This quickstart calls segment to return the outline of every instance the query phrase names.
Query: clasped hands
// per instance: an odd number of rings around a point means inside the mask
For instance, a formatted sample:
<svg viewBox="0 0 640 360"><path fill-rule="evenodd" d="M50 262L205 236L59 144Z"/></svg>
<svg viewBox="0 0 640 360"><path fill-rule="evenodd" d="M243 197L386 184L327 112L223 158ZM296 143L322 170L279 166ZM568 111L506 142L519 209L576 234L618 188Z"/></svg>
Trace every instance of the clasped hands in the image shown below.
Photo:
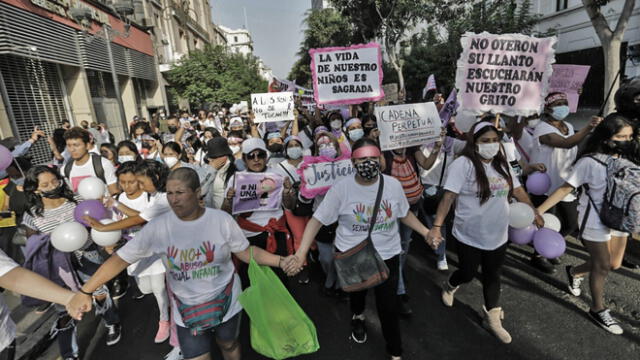
<svg viewBox="0 0 640 360"><path fill-rule="evenodd" d="M294 276L298 274L303 269L304 265L304 261L299 258L298 256L294 255L288 255L290 256L280 258L279 267L289 276Z"/></svg>
<svg viewBox="0 0 640 360"><path fill-rule="evenodd" d="M65 306L68 313L71 317L77 320L81 320L84 313L88 312L92 309L93 301L93 297L89 295L84 294L80 292L76 292L70 300Z"/></svg>

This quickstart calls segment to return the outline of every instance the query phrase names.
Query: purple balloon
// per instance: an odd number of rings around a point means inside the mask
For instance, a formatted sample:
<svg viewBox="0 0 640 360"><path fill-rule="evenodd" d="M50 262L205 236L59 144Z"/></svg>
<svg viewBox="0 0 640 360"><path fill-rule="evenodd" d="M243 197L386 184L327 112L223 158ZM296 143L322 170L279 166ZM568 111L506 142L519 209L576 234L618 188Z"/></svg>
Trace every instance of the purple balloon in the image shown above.
<svg viewBox="0 0 640 360"><path fill-rule="evenodd" d="M565 240L561 234L553 230L546 228L540 228L535 234L533 240L534 248L539 254L545 258L550 259L558 258L559 256L563 255L566 249L566 244Z"/></svg>
<svg viewBox="0 0 640 360"><path fill-rule="evenodd" d="M521 229L509 228L509 238L513 243L522 245L530 243L532 241L537 229L534 225L529 225L529 226Z"/></svg>
<svg viewBox="0 0 640 360"><path fill-rule="evenodd" d="M340 113L343 118L345 124L351 117L350 112L350 110L348 108L346 109L340 109Z"/></svg>
<svg viewBox="0 0 640 360"><path fill-rule="evenodd" d="M540 172L534 172L528 176L526 183L526 187L528 192L535 195L544 195L550 188L551 184L551 180L548 174Z"/></svg>
<svg viewBox="0 0 640 360"><path fill-rule="evenodd" d="M91 226L81 217L85 216L89 216L98 220L106 218L108 214L106 209L100 200L86 200L79 203L76 207L74 211L74 216L75 220L88 227Z"/></svg>
<svg viewBox="0 0 640 360"><path fill-rule="evenodd" d="M7 169L13 161L13 157L10 150L9 149L2 145L0 145L0 171Z"/></svg>

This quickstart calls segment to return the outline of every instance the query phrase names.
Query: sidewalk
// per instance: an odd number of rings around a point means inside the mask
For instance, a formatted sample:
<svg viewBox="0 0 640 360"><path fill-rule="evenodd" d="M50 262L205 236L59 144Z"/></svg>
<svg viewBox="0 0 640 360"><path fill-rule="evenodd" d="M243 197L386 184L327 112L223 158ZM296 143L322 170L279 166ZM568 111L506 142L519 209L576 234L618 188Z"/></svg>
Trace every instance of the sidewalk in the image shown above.
<svg viewBox="0 0 640 360"><path fill-rule="evenodd" d="M53 306L48 309L44 314L36 314L35 309L23 306L20 301L20 297L10 291L6 291L2 294L11 311L11 317L17 325L16 341L17 345L16 360L24 360L37 359L42 352L51 344L52 340L49 335L50 330L57 317L56 312Z"/></svg>

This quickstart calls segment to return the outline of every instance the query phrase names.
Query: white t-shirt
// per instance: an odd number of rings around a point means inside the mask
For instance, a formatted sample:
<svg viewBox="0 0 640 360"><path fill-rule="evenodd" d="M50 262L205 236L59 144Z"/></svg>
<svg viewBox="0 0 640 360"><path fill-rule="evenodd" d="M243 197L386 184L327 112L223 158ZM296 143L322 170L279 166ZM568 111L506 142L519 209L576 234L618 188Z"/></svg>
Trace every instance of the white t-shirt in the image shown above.
<svg viewBox="0 0 640 360"><path fill-rule="evenodd" d="M589 188L589 194L593 200L597 209L601 208L606 189L607 179L606 167L590 157L583 157L572 167L568 175L564 180L576 189L586 183ZM586 225L586 228L608 231L610 229L602 223L598 214L598 210L593 209L592 205ZM589 200L585 190L580 194L578 209L579 214L578 223L581 226Z"/></svg>
<svg viewBox="0 0 640 360"><path fill-rule="evenodd" d="M537 148L537 142L533 135L535 129L532 129L525 127L522 132L521 138L517 142L518 146L519 144L518 150L520 154L525 162L530 164L532 159L536 158Z"/></svg>
<svg viewBox="0 0 640 360"><path fill-rule="evenodd" d="M297 168L291 164L286 159L271 167L270 169L274 172L283 176L284 179L289 178L292 184L296 182L300 181L300 177L297 172Z"/></svg>
<svg viewBox="0 0 640 360"><path fill-rule="evenodd" d="M90 157L82 166L74 162L69 175L68 182L71 188L76 193L79 185L82 180L88 177L95 177L97 176L93 166L93 161ZM104 176L107 186L118 182L115 173L115 169L111 162L108 159L101 157L101 161L104 172ZM60 170L62 176L65 176L64 171L64 166Z"/></svg>
<svg viewBox="0 0 640 360"><path fill-rule="evenodd" d="M569 175L569 171L577 155L577 146L568 149L552 147L539 143L539 137L549 134L556 134L564 138L568 138L574 134L574 127L569 123L565 122L569 133L565 135L555 127L543 121L536 126L533 136L536 140L538 150L533 158L532 163L541 163L545 164L549 176L551 180L551 185L549 191L544 195L550 195L561 186L565 183L564 179ZM562 201L569 202L575 200L575 196L569 193Z"/></svg>
<svg viewBox="0 0 640 360"><path fill-rule="evenodd" d="M443 169L445 157L446 155L446 167L448 168L453 160L454 156L450 154L445 153L444 149L441 149L433 165L430 169L425 169L420 166L419 168L420 172L420 175L423 185L439 185L441 176L442 176L442 184L444 184L446 180L446 168L445 170L445 174L442 173ZM427 159L431 154L433 150L433 144L428 145L424 145L420 148L422 152Z"/></svg>
<svg viewBox="0 0 640 360"><path fill-rule="evenodd" d="M356 184L355 175L341 180L330 188L313 216L324 225L330 225L338 220L335 242L336 247L343 252L352 248L361 242L367 237L370 221L378 190L379 180L374 184L367 186ZM400 182L391 176L384 175L384 188L377 216L372 234L373 245L384 260L391 258L401 252L400 237L398 227L398 219L407 216L410 207Z"/></svg>
<svg viewBox="0 0 640 360"><path fill-rule="evenodd" d="M167 212L155 218L142 228L134 240L127 243L117 253L125 262L132 263L156 254L162 256L168 272L167 280L174 295L183 303L189 305L198 305L211 300L220 294L230 282L234 281L232 297L232 304L224 317L225 322L241 310L241 305L237 300L241 286L231 259L232 253L246 250L249 244L234 219L224 211L206 208L204 214L198 219L191 221L180 220L173 211ZM173 311L175 322L184 327L179 311Z"/></svg>
<svg viewBox="0 0 640 360"><path fill-rule="evenodd" d="M461 156L453 162L449 168L445 190L458 194L453 231L453 235L464 244L485 250L493 250L506 243L509 219L509 203L508 199L509 189L508 182L489 164L483 163L491 191L491 197L481 206L478 195L479 189L476 180L475 170L471 161L465 156ZM508 167L513 181L514 189L521 186L512 169Z"/></svg>
<svg viewBox="0 0 640 360"><path fill-rule="evenodd" d="M10 317L10 308L4 303L1 293L0 295L0 352L12 343L15 338L16 330L16 325ZM1 250L0 251L0 277L3 276L18 266L18 265Z"/></svg>
<svg viewBox="0 0 640 360"><path fill-rule="evenodd" d="M149 221L158 216L170 210L170 206L167 199L166 194L167 193L157 192L151 197L151 200L147 207L140 211L139 216L145 220Z"/></svg>

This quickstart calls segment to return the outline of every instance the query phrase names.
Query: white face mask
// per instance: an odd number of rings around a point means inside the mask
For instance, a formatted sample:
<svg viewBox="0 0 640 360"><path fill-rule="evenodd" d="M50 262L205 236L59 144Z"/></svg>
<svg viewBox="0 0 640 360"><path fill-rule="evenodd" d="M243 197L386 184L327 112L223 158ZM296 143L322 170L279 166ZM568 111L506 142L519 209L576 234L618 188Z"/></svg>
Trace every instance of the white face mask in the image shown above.
<svg viewBox="0 0 640 360"><path fill-rule="evenodd" d="M342 121L338 119L334 119L336 120L332 120L330 123L331 128L335 130L339 130L342 126Z"/></svg>
<svg viewBox="0 0 640 360"><path fill-rule="evenodd" d="M498 143L490 143L486 144L478 144L477 147L478 147L477 151L480 156L487 160L491 159L496 156L500 149L500 144Z"/></svg>
<svg viewBox="0 0 640 360"><path fill-rule="evenodd" d="M533 119L528 121L528 127L530 128L534 128L539 124L541 120L539 119Z"/></svg>
<svg viewBox="0 0 640 360"><path fill-rule="evenodd" d="M238 153L241 149L241 147L236 145L232 146L230 146L230 149L234 155L235 154Z"/></svg>
<svg viewBox="0 0 640 360"><path fill-rule="evenodd" d="M123 156L118 156L118 162L121 163L122 163L130 161L134 161L135 160L134 156L130 155L121 155Z"/></svg>
<svg viewBox="0 0 640 360"><path fill-rule="evenodd" d="M302 157L302 149L303 148L295 146L297 147L291 147L287 149L287 153L288 157L294 160L296 160Z"/></svg>
<svg viewBox="0 0 640 360"><path fill-rule="evenodd" d="M164 163L170 168L171 168L179 162L178 158L176 157L170 156L172 157L165 157L164 159Z"/></svg>

